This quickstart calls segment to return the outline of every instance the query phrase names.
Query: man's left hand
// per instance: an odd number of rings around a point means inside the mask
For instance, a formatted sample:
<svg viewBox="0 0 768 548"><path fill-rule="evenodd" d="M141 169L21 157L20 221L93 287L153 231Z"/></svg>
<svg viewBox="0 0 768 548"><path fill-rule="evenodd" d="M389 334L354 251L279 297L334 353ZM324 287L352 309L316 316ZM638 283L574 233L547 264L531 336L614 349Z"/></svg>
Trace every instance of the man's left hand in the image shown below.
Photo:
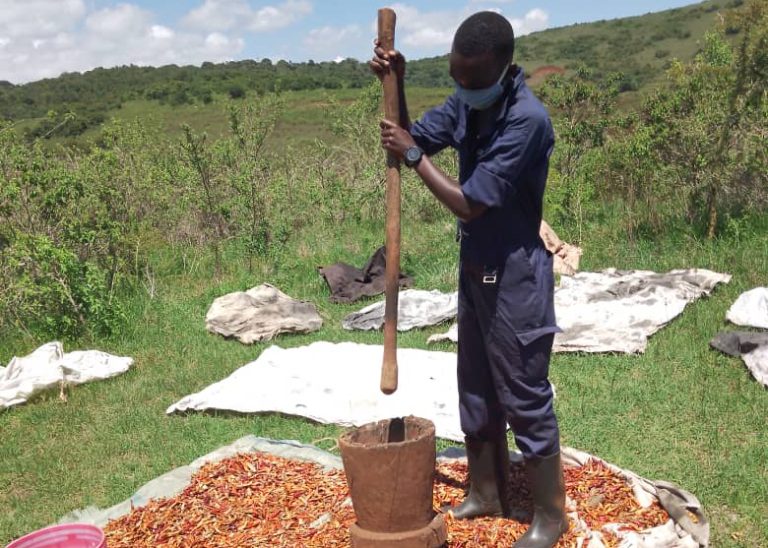
<svg viewBox="0 0 768 548"><path fill-rule="evenodd" d="M404 157L406 150L416 145L414 140L410 133L394 123L383 119L380 124L381 130L381 139L382 147L397 156L401 161Z"/></svg>

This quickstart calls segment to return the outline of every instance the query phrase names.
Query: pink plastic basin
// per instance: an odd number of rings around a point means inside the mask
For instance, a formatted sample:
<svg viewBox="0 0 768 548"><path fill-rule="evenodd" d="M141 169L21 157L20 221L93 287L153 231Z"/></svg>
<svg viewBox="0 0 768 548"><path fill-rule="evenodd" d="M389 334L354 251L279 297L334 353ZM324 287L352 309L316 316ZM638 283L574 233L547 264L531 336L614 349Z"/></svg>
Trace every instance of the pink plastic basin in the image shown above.
<svg viewBox="0 0 768 548"><path fill-rule="evenodd" d="M106 548L106 542L104 534L98 527L86 524L65 524L48 527L28 534L10 543L6 548Z"/></svg>

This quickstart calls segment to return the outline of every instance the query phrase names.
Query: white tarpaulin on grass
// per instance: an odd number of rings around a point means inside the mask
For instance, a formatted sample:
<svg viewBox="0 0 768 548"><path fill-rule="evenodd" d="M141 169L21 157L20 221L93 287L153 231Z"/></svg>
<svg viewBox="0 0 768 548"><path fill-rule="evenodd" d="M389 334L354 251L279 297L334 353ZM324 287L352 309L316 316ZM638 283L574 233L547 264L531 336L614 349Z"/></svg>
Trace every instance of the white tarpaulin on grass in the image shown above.
<svg viewBox="0 0 768 548"><path fill-rule="evenodd" d="M648 338L682 313L687 305L703 296L709 295L718 284L730 282L731 276L701 269L674 270L667 273L657 273L649 271L622 271L611 269L596 273L583 272L571 277L563 277L555 295L555 301L557 322L564 332L555 336L555 351L609 352L637 353L645 351Z"/></svg>
<svg viewBox="0 0 768 548"><path fill-rule="evenodd" d="M387 396L380 391L380 381L383 346L352 343L317 342L307 346L288 349L272 346L266 349L257 360L239 368L228 377L196 393L185 397L168 408L167 413L210 410L222 410L243 413L276 412L307 417L318 422L354 426L397 416L417 415L435 422L438 436L453 440L463 440L458 414L458 395L456 373L456 357L455 353L408 349L398 349L399 387L394 394Z"/></svg>
<svg viewBox="0 0 768 548"><path fill-rule="evenodd" d="M625 479L631 488L640 506L647 507L657 500L672 518L664 525L641 531L634 531L619 524L606 524L602 530L592 530L576 511L569 511L569 517L573 523L582 546L589 548L605 548L606 532L613 531L621 538L621 548L697 548L709 546L709 525L700 503L695 496L671 483L647 480L628 470L623 469L580 451L565 447L561 449L565 466L581 467L591 459L599 460ZM61 518L60 523L87 523L104 528L109 522L127 514L134 508L145 506L151 499L171 497L181 492L191 481L192 475L206 463L215 463L240 453L261 452L276 455L288 459L314 462L327 469L342 469L342 463L339 457L310 445L301 444L295 441L279 441L247 436L197 459L188 465L177 468L147 483L128 499L106 509L92 507L72 512ZM456 458L465 458L463 450L451 448L438 455L438 460L452 460ZM327 520L322 516L309 526L322 527ZM522 456L518 453L512 453L512 461L519 461Z"/></svg>
<svg viewBox="0 0 768 548"><path fill-rule="evenodd" d="M322 320L314 304L293 299L272 285L262 284L247 291L231 293L215 299L206 315L206 329L210 332L229 338L235 338L244 344L251 344L259 341L270 340L281 333L307 333L319 330L322 325Z"/></svg>
<svg viewBox="0 0 768 548"><path fill-rule="evenodd" d="M687 304L703 296L709 295L718 284L730 282L731 276L702 269L676 270L662 274L649 271L622 271L611 269L600 272L583 272L571 277L563 276L560 285L555 292L556 321L563 331L555 336L554 352L604 352L641 353L645 351L648 338L682 313ZM458 330L453 326L446 334L430 337L429 342L444 340L457 342Z"/></svg>
<svg viewBox="0 0 768 548"><path fill-rule="evenodd" d="M727 320L739 326L752 327L768 329L768 287L758 287L739 296L738 298L728 311L726 315Z"/></svg>
<svg viewBox="0 0 768 548"><path fill-rule="evenodd" d="M398 298L398 331L404 331L439 324L457 317L458 308L458 296L456 292L447 294L436 290L429 291L409 289L400 292ZM381 300L345 317L342 322L342 328L349 330L374 330L381 329L384 324L385 303Z"/></svg>
<svg viewBox="0 0 768 548"><path fill-rule="evenodd" d="M97 380L103 380L126 372L134 362L132 358L115 356L95 350L64 353L62 344L58 342L51 342L40 347L25 357L14 357L6 367L0 367L0 409L6 408L26 402L35 393L63 385L75 385Z"/></svg>
<svg viewBox="0 0 768 548"><path fill-rule="evenodd" d="M763 345L742 356L743 361L755 379L761 384L766 387L768 387L768 345Z"/></svg>

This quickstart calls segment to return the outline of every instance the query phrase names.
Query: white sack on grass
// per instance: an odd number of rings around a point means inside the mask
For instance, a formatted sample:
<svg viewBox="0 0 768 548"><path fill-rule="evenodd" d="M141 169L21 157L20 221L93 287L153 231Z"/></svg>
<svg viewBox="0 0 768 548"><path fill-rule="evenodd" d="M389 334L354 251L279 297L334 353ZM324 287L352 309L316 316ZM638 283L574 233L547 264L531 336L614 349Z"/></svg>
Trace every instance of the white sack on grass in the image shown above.
<svg viewBox="0 0 768 548"><path fill-rule="evenodd" d="M295 300L269 284L263 284L244 292L235 292L215 299L206 315L206 328L209 332L235 338L246 345L259 341L270 340L280 333L306 333L319 330L323 323L314 304Z"/></svg>
<svg viewBox="0 0 768 548"><path fill-rule="evenodd" d="M739 326L755 327L759 328L768 329L768 287L758 287L739 296L738 298L728 311L726 315L727 320Z"/></svg>
<svg viewBox="0 0 768 548"><path fill-rule="evenodd" d="M454 323L447 332L433 335L428 338L428 344L440 342L449 342L458 343L458 324Z"/></svg>
<svg viewBox="0 0 768 548"><path fill-rule="evenodd" d="M458 297L457 293L446 294L436 290L428 291L411 289L399 292L398 303L398 331L406 331L416 328L436 325L456 317L458 309ZM345 317L342 322L343 328L347 330L376 330L382 328L384 321L385 302L381 301L368 306Z"/></svg>
<svg viewBox="0 0 768 548"><path fill-rule="evenodd" d="M673 518L664 525L643 531L634 531L624 528L619 524L607 524L603 529L616 532L622 537L621 548L696 548L709 546L709 525L700 503L692 494L666 482L648 480L596 457L564 446L561 450L564 464L579 467L594 459L599 460L628 481L640 506L647 507L656 499ZM289 440L279 441L251 436L246 436L231 444L218 449L194 461L188 465L177 468L152 480L143 486L128 499L106 509L91 507L74 511L62 517L58 523L87 523L103 528L111 521L128 514L132 508L140 508L149 503L151 499L172 497L181 492L191 481L191 476L207 463L215 463L240 453L262 452L290 459L314 462L327 470L342 469L343 465L339 457L316 447ZM594 548L605 548L602 530L591 530L577 512L570 512L569 516L573 521L583 546ZM438 455L438 459L447 461L466 458L462 449L450 448ZM518 453L511 453L512 461L519 461L523 457ZM694 513L699 523L693 523L687 512ZM321 518L314 522L321 526L326 522Z"/></svg>
<svg viewBox="0 0 768 548"><path fill-rule="evenodd" d="M318 422L354 426L397 416L415 415L434 421L439 437L455 440L463 440L458 414L458 394L456 374L456 353L399 348L397 356L399 373L398 390L388 397L380 391L380 382L383 347L379 345L317 342L308 346L286 349L275 346L267 348L257 360L238 369L225 379L182 399L168 408L167 413L190 411L221 410L244 413L277 412L307 417Z"/></svg>
<svg viewBox="0 0 768 548"><path fill-rule="evenodd" d="M755 379L761 384L766 387L768 387L768 345L763 345L742 356L743 361Z"/></svg>
<svg viewBox="0 0 768 548"><path fill-rule="evenodd" d="M6 408L26 402L35 393L58 386L62 383L75 385L97 380L106 379L126 372L134 362L132 358L115 356L95 350L64 353L62 344L58 342L51 342L40 347L25 357L14 357L6 367L0 367L0 409Z"/></svg>
<svg viewBox="0 0 768 548"><path fill-rule="evenodd" d="M709 294L719 283L728 283L732 276L701 269L674 270L663 274L647 271L622 271L611 269L596 273L583 272L571 277L563 277L555 295L556 319L563 332L555 336L554 351L561 351L641 353L645 351L648 338L682 313L687 304Z"/></svg>
<svg viewBox="0 0 768 548"><path fill-rule="evenodd" d="M556 322L564 331L555 336L553 351L558 352L604 352L641 353L645 350L648 338L681 313L687 304L710 293L719 283L728 283L732 276L701 269L676 270L663 274L647 271L619 271L614 268L597 273L581 272L572 277L562 276L560 285L555 291ZM458 329L454 326L447 333L430 337L429 342L445 340L458 341Z"/></svg>

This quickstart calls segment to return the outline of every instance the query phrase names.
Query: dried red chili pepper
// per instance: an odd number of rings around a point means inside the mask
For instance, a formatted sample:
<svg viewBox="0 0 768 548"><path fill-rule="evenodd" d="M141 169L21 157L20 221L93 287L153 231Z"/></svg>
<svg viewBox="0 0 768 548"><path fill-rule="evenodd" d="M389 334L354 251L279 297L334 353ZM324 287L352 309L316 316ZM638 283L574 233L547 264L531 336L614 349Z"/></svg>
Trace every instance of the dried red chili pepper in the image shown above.
<svg viewBox="0 0 768 548"><path fill-rule="evenodd" d="M193 477L191 483L177 496L153 501L108 524L106 534L110 548L174 547L227 548L250 546L302 547L349 547L348 527L356 520L348 498L346 481L342 471L326 471L312 463L288 460L266 454L253 453L240 455L202 467ZM582 467L565 469L566 489L579 515L591 529L599 531L605 523L620 523L626 529L638 531L665 523L670 517L656 504L644 509L640 507L625 480L598 461L591 461ZM468 521L454 520L447 515L450 547L509 546L528 528L526 520L484 518ZM457 503L463 498L467 474L466 462L438 463L434 495L435 507ZM511 469L511 505L522 517L531 511L529 491L522 466L514 465ZM578 534L572 527L557 545L563 547L576 546ZM617 546L620 539L602 530L607 546Z"/></svg>

